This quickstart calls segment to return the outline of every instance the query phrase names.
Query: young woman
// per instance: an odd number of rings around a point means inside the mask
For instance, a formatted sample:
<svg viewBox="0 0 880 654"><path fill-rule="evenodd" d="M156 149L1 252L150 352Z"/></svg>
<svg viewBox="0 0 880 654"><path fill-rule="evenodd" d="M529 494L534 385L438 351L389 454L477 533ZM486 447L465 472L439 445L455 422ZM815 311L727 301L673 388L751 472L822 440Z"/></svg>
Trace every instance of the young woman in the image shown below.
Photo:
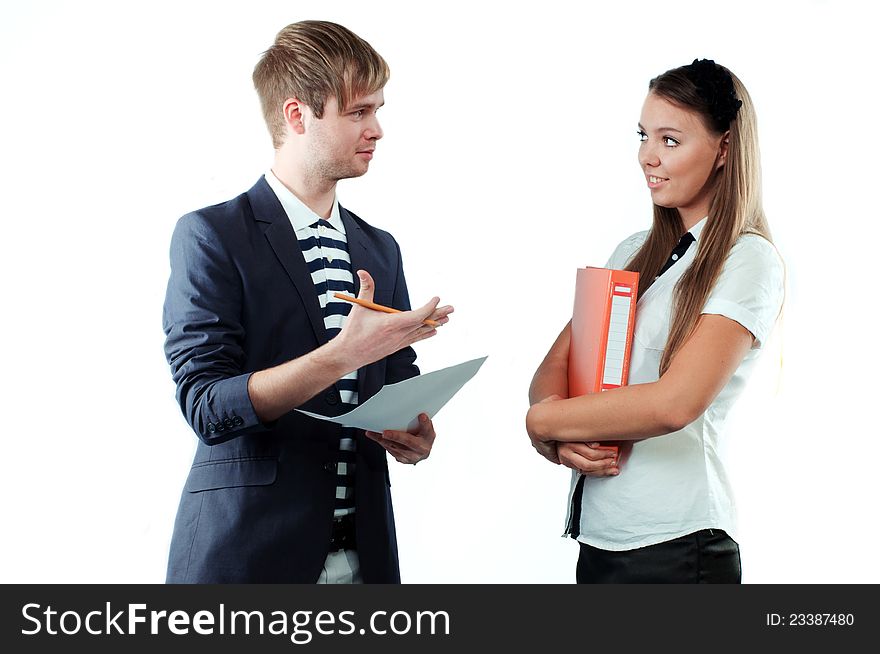
<svg viewBox="0 0 880 654"><path fill-rule="evenodd" d="M759 157L755 114L746 88L727 69L709 60L695 60L692 64L671 70L650 81L639 124L639 162L654 203L653 226L622 241L606 265L641 273L628 386L598 394L569 398L567 381L570 323L561 333L533 377L526 423L531 442L544 457L574 470L566 533L580 542L577 582L739 583L741 575L733 496L721 455L725 418L745 383L782 307L785 268L772 243L761 203ZM597 446L611 441L620 446L617 454Z"/></svg>

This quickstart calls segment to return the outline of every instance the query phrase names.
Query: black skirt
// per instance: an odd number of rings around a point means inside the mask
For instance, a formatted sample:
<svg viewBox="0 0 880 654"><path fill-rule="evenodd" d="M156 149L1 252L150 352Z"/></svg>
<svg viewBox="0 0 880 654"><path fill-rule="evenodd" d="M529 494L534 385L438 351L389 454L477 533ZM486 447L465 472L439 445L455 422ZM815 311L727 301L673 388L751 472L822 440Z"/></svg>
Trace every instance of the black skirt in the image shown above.
<svg viewBox="0 0 880 654"><path fill-rule="evenodd" d="M707 529L654 545L627 551L611 551L599 549L581 542L576 574L578 583L741 583L741 564L738 544L723 531L716 529Z"/></svg>

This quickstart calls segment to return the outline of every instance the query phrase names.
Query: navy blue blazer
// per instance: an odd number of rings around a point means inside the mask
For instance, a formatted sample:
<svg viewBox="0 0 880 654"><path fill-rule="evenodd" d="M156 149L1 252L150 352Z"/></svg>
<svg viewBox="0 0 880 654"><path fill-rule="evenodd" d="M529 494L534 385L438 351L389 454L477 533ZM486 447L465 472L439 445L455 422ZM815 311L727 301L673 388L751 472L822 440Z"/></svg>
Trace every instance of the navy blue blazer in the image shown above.
<svg viewBox="0 0 880 654"><path fill-rule="evenodd" d="M270 424L260 423L246 390L249 374L302 356L327 342L322 311L291 223L264 177L248 191L233 200L184 215L178 222L171 241L171 269L163 315L165 347L182 412L200 441L183 491L173 531L167 574L168 583L315 583L328 550L337 480L335 462L342 427L292 411ZM368 583L399 583L399 563L385 450L358 431L356 479L356 536L363 580ZM353 270L365 269L375 278L375 301L403 310L411 309L398 245L389 233L376 229L340 206ZM362 403L384 386L419 374L413 349L409 347L359 370L358 393ZM319 393L300 408L327 415L341 413L339 391L333 386Z"/></svg>

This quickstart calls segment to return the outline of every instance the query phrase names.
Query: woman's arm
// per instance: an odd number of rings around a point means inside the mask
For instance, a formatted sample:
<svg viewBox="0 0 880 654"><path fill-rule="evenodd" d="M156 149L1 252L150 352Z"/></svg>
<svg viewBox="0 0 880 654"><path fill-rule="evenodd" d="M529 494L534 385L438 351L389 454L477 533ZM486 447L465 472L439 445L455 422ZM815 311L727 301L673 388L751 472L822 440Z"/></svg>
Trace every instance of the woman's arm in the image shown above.
<svg viewBox="0 0 880 654"><path fill-rule="evenodd" d="M570 321L561 332L534 375L529 391L530 404L535 405L539 403L549 404L568 397L568 361L571 327ZM585 443L565 443L559 448L555 442L547 441L538 442L533 439L532 444L540 454L552 462L574 469L582 474L599 477L619 474L618 458L610 451L597 448Z"/></svg>
<svg viewBox="0 0 880 654"><path fill-rule="evenodd" d="M526 416L527 431L534 444L552 441L569 442L584 442L618 440L636 440L663 435L680 430L701 415L727 383L752 346L754 336L737 322L720 315L704 314L700 318L693 334L675 356L665 374L656 382L622 387L604 392L533 405ZM531 388L543 393L552 383L555 366L551 356L565 335L565 354L567 359L568 332L564 330L536 375ZM539 377L547 363L547 382Z"/></svg>
<svg viewBox="0 0 880 654"><path fill-rule="evenodd" d="M553 395L568 399L568 362L571 327L570 321L559 335L535 373L529 389L529 399L530 405L534 405Z"/></svg>

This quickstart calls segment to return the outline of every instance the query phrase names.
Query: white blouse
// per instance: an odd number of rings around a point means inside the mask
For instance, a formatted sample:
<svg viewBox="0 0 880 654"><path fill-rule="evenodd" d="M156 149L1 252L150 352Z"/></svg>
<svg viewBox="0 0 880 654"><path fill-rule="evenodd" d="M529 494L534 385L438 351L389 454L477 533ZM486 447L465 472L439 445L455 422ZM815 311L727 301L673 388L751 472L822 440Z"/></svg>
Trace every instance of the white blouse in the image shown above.
<svg viewBox="0 0 880 654"><path fill-rule="evenodd" d="M722 457L725 419L745 384L779 314L784 296L784 266L774 246L759 235L744 235L735 244L701 313L723 315L743 325L755 338L754 345L725 386L702 415L682 430L637 442L617 477L585 478L578 540L604 550L623 551L660 543L706 528L723 529L736 541L736 514L733 494ZM695 257L706 218L689 230L697 240L669 270L659 277L638 301L628 384L657 382L662 354L669 334L674 286ZM605 266L622 270L646 239L649 232L640 232L621 242ZM569 513L573 492L579 475L574 473L569 498Z"/></svg>

